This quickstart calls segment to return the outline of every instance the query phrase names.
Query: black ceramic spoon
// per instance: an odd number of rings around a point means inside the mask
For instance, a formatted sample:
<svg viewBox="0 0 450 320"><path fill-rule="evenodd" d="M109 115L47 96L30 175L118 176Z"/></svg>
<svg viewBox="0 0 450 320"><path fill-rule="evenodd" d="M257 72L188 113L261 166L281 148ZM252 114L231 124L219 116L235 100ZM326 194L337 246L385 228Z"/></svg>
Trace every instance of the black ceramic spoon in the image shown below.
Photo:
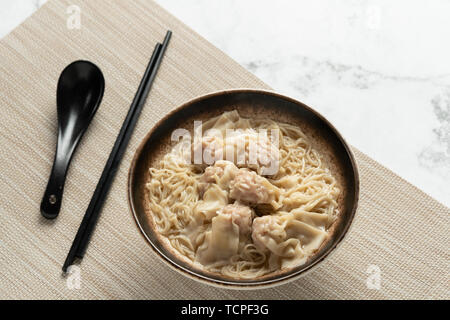
<svg viewBox="0 0 450 320"><path fill-rule="evenodd" d="M75 61L66 67L61 74L58 82L57 91L58 138L53 167L45 193L41 203L41 213L45 218L52 219L56 218L60 210L66 174L69 165L73 154L80 140L90 123L102 100L105 84L103 75L100 69L95 65L87 61Z"/></svg>

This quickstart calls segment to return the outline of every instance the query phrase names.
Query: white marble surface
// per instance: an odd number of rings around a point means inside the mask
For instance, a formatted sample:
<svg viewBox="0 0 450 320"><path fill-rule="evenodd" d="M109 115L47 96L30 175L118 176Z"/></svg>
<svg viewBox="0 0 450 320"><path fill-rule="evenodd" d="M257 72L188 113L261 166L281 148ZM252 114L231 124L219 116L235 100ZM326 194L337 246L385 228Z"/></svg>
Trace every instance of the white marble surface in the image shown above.
<svg viewBox="0 0 450 320"><path fill-rule="evenodd" d="M161 5L278 91L292 96L313 107L330 119L349 142L444 204L450 207L450 109L450 2L442 0L352 1L324 0L320 1L220 0L157 0ZM0 38L6 34L47 0L0 0Z"/></svg>

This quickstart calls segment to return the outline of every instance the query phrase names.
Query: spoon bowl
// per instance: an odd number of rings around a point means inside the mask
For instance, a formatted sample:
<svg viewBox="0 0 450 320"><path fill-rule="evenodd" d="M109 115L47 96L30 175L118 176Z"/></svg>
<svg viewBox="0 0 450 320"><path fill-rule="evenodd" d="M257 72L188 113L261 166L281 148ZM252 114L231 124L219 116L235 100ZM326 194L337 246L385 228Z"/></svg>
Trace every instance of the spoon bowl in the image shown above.
<svg viewBox="0 0 450 320"><path fill-rule="evenodd" d="M48 184L41 203L41 213L45 218L52 219L56 218L59 213L61 205L66 174L74 152L85 131L88 127L100 104L103 96L105 84L104 78L100 69L91 62L79 60L72 63L65 68L60 76L57 87L58 138L54 162Z"/></svg>

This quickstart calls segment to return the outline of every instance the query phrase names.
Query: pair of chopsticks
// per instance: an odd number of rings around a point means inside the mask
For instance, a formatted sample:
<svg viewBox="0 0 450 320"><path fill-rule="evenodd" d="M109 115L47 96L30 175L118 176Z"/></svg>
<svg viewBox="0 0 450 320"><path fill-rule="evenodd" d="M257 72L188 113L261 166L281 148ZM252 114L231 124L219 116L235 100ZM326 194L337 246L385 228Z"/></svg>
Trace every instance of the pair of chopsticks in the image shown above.
<svg viewBox="0 0 450 320"><path fill-rule="evenodd" d="M68 267L77 259L82 259L86 251L91 236L100 214L103 205L116 173L142 109L160 65L172 34L172 31L168 31L162 44L157 43L145 72L132 103L114 145L95 190L72 245L62 268L63 272L67 272Z"/></svg>

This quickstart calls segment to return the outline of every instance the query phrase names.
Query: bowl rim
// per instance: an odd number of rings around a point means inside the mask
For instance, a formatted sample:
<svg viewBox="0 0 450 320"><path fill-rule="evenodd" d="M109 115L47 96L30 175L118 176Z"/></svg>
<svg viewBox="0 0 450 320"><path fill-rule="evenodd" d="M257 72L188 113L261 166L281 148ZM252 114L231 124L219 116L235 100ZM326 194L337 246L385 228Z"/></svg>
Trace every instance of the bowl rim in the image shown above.
<svg viewBox="0 0 450 320"><path fill-rule="evenodd" d="M143 138L135 151L128 171L127 192L128 205L133 216L135 222L142 236L162 261L172 269L193 280L219 288L237 289L242 290L263 289L278 286L296 280L310 272L329 256L336 251L337 247L340 246L352 226L355 215L359 204L360 186L360 181L357 163L350 147L338 130L323 116L317 111L305 104L297 100L272 90L249 88L245 87L213 91L209 93L197 96L175 108L169 112L154 124L147 134ZM137 162L146 144L157 128L175 114L190 105L202 100L210 98L219 95L234 93L251 93L268 95L288 101L304 108L311 112L327 125L334 133L343 146L349 158L354 177L353 181L354 187L354 199L348 222L344 226L341 235L336 239L335 243L326 250L320 258L314 261L305 268L291 274L283 275L272 279L249 283L239 283L239 280L223 280L213 279L199 274L192 270L186 268L173 261L157 248L149 238L141 225L135 209L132 191L133 189L132 182Z"/></svg>

